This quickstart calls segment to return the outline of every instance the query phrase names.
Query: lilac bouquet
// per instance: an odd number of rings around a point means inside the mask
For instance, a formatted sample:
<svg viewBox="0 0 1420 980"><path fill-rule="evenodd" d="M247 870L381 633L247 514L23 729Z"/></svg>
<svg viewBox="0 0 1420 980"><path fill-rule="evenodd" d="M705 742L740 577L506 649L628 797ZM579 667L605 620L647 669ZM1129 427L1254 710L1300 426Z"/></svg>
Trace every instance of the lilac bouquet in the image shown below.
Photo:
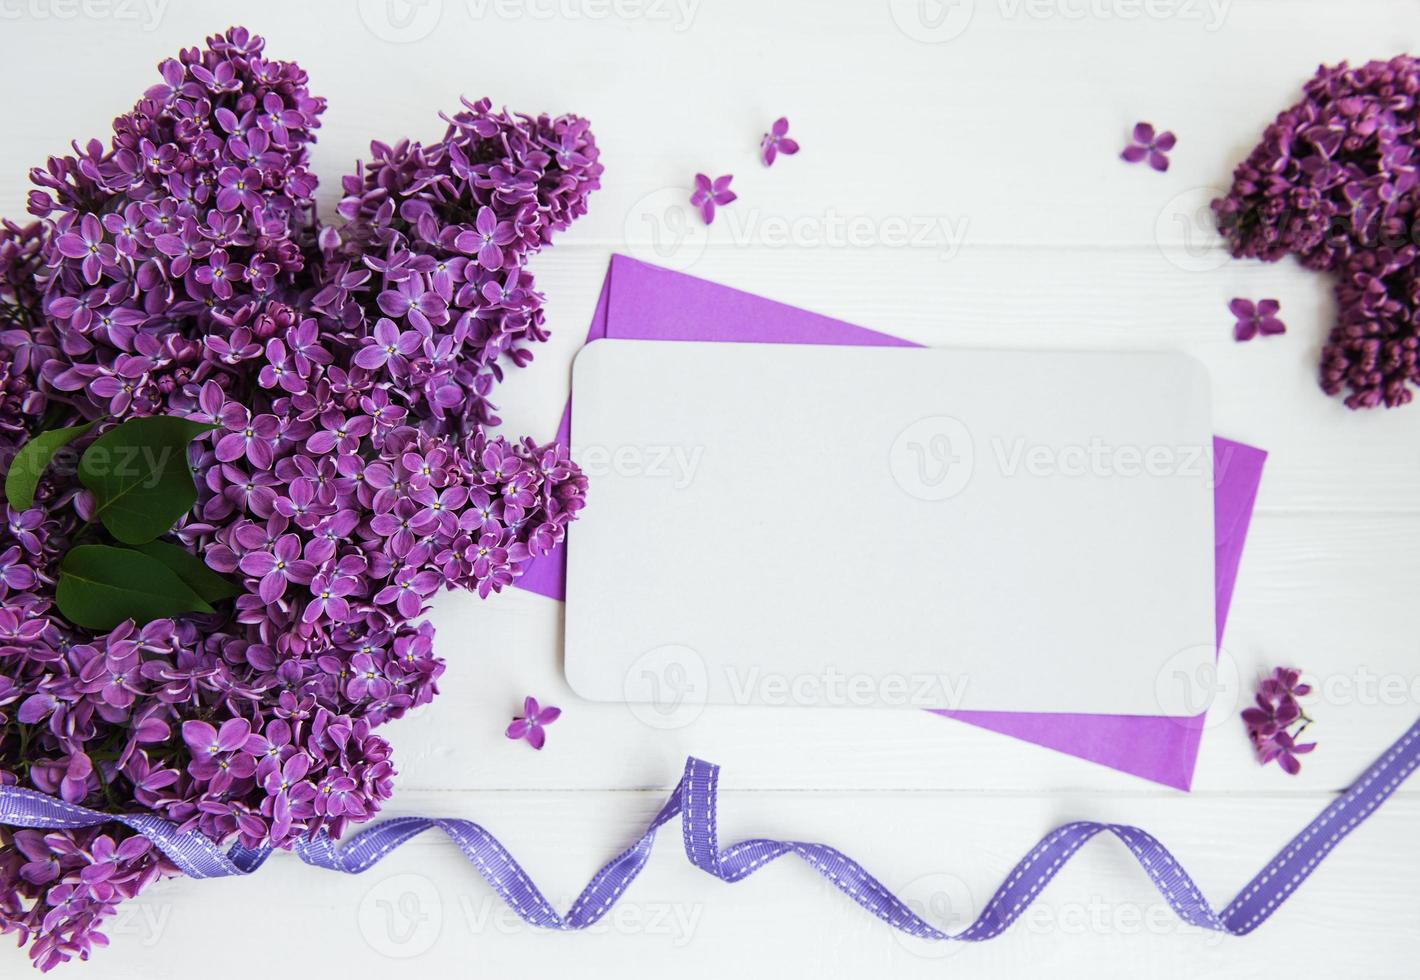
<svg viewBox="0 0 1420 980"><path fill-rule="evenodd" d="M268 59L261 38L235 27L159 66L160 80L115 125L108 145L94 139L32 171L31 225L4 224L0 242L0 454L8 463L43 441L48 464L0 528L0 780L113 812L150 812L223 842L280 847L370 818L392 791L392 748L374 729L433 699L443 667L422 612L440 587L497 592L557 543L583 503L587 482L561 447L488 435L497 418L488 397L507 364L524 365L548 331L526 260L582 213L603 169L585 120L495 113L488 101L464 102L437 143L372 144L372 159L344 179L337 227L317 222L308 153L324 107L297 64ZM169 533L136 549L167 561L202 597L159 618L100 611L96 629L65 615L65 565L83 551L138 563L97 482L85 478L88 450L155 415L180 418L192 477ZM174 868L145 840L116 824L86 832L0 831L0 931L15 933L42 970L89 953L114 905ZM76 473L53 443L85 456ZM103 526L120 547L88 544Z"/></svg>
<svg viewBox="0 0 1420 980"><path fill-rule="evenodd" d="M1217 222L1235 256L1273 261L1292 253L1308 268L1335 273L1338 317L1321 355L1320 381L1328 395L1347 391L1347 407L1399 406L1410 402L1420 379L1420 237L1420 179L1416 178L1420 137L1420 59L1402 55L1387 61L1374 61L1357 68L1323 66L1305 87L1302 101L1281 113L1265 132L1262 141L1236 169L1230 193L1213 204Z"/></svg>

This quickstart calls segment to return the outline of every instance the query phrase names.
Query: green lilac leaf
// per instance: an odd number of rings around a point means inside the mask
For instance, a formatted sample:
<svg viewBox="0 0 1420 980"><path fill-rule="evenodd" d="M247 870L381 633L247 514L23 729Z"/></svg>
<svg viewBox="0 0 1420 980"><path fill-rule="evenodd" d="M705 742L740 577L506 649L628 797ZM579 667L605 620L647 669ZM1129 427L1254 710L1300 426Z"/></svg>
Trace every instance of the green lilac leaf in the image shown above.
<svg viewBox="0 0 1420 980"><path fill-rule="evenodd" d="M178 545L165 541L154 541L134 546L133 549L164 564L195 593L210 604L240 595L244 590L238 585L213 570L197 555Z"/></svg>
<svg viewBox="0 0 1420 980"><path fill-rule="evenodd" d="M5 477L5 495L11 507L19 512L33 507L36 489L41 478L58 451L90 430L96 422L91 421L81 425L42 432L27 441L12 461Z"/></svg>
<svg viewBox="0 0 1420 980"><path fill-rule="evenodd" d="M103 434L86 450L79 463L79 480L93 493L96 519L119 541L131 545L148 543L168 531L196 503L197 491L188 463L187 446L194 438L218 426L174 416L155 416L128 420Z"/></svg>
<svg viewBox="0 0 1420 980"><path fill-rule="evenodd" d="M183 582L171 569L160 561L135 550L104 545L81 545L68 552L61 563L56 590L56 605L65 618L75 625L94 630L110 630L131 617L139 627L156 619L173 617L192 612L213 612L212 607Z"/></svg>

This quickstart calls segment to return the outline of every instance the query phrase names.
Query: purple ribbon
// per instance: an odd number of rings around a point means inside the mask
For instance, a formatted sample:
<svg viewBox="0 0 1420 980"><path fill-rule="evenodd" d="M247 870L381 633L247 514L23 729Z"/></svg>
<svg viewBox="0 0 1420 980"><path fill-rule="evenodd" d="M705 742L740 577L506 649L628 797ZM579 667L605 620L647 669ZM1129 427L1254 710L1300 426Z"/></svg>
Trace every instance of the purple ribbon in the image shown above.
<svg viewBox="0 0 1420 980"><path fill-rule="evenodd" d="M1214 912L1183 867L1155 837L1134 826L1083 821L1066 824L1049 833L1019 862L970 927L951 936L922 919L855 861L833 847L817 843L751 839L720 848L716 829L718 766L691 757L687 762L683 778L642 837L606 865L592 879L565 915L559 914L506 849L484 828L468 820L412 817L390 819L366 828L339 848L324 836L294 847L302 862L351 875L367 870L404 842L434 827L453 840L496 893L525 921L537 927L566 930L586 929L604 916L648 862L658 828L680 815L684 847L691 864L726 882L740 881L787 853L804 860L854 901L895 928L924 939L980 941L996 937L1015 921L1081 846L1103 831L1114 835L1128 847L1175 913L1193 926L1238 935L1250 933L1275 911L1338 843L1386 800L1420 763L1420 724L1418 720L1364 775L1280 851L1221 912ZM0 786L0 825L42 829L72 829L117 821L146 837L190 877L203 878L253 873L271 851L236 846L226 851L198 832L179 832L174 824L150 814L112 815L73 805L34 790Z"/></svg>

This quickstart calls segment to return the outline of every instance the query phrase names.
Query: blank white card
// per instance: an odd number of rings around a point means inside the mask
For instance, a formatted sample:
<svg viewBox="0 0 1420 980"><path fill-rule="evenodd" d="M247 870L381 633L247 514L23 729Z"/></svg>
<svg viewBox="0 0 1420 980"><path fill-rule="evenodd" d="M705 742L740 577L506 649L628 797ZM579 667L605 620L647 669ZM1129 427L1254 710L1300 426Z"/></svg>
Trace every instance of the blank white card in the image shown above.
<svg viewBox="0 0 1420 980"><path fill-rule="evenodd" d="M984 710L1184 715L1198 711L1186 696L1215 660L1212 435L1208 378L1197 362L1181 354L1011 351L599 340L579 353L573 373L572 451L591 479L586 508L569 530L565 672L578 695L604 701L927 707Z"/></svg>

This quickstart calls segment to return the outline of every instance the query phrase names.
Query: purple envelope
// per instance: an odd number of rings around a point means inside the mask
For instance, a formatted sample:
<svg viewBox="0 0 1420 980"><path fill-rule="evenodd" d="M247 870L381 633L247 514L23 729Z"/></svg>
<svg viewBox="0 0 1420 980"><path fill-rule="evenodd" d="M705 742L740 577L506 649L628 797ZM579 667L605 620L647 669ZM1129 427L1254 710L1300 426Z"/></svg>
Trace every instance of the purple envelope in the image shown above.
<svg viewBox="0 0 1420 980"><path fill-rule="evenodd" d="M587 340L602 338L896 346L918 346L910 342L616 254L612 256ZM1192 718L1048 713L938 711L947 716L1184 790L1191 784L1202 733L1203 714ZM1220 642L1266 454L1263 450L1215 437L1215 481L1216 623ZM565 597L565 553L561 548L532 562L516 586L559 600ZM565 445L570 438L570 400L556 438Z"/></svg>

